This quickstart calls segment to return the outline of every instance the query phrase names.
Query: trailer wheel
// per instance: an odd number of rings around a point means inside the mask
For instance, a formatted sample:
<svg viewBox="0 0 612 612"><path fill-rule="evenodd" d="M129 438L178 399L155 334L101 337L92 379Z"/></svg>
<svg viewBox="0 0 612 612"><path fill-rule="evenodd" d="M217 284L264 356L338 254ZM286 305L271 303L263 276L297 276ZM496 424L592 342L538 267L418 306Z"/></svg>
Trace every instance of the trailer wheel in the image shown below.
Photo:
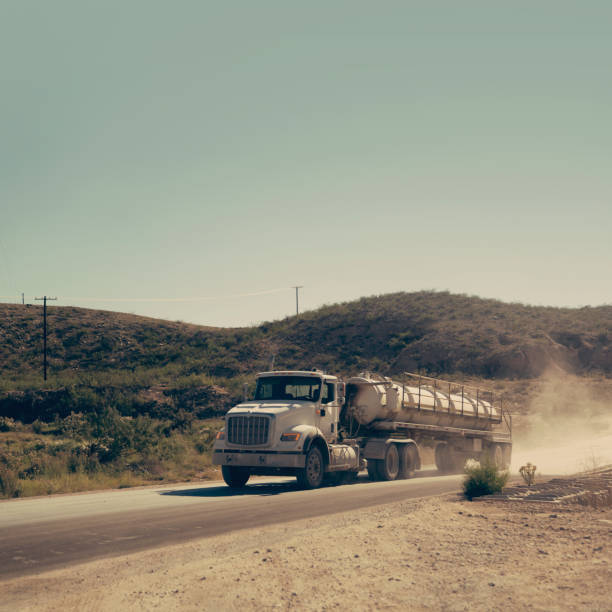
<svg viewBox="0 0 612 612"><path fill-rule="evenodd" d="M249 479L250 473L248 469L234 466L222 465L222 475L224 480L229 487L233 489L239 489L244 487Z"/></svg>
<svg viewBox="0 0 612 612"><path fill-rule="evenodd" d="M452 469L452 460L450 450L446 443L441 443L436 446L435 451L435 463L438 470L442 472L450 472Z"/></svg>
<svg viewBox="0 0 612 612"><path fill-rule="evenodd" d="M398 475L400 466L399 459L399 454L397 445L391 443L386 446L384 459L378 462L378 471L381 480L387 481L391 481L396 479Z"/></svg>
<svg viewBox="0 0 612 612"><path fill-rule="evenodd" d="M297 480L300 486L307 489L314 489L320 487L323 481L324 473L324 464L322 454L317 446L311 447L306 456L304 468L298 471L297 476Z"/></svg>
<svg viewBox="0 0 612 612"><path fill-rule="evenodd" d="M399 446L399 468L398 479L406 479L413 476L417 465L417 451L413 445L403 444Z"/></svg>

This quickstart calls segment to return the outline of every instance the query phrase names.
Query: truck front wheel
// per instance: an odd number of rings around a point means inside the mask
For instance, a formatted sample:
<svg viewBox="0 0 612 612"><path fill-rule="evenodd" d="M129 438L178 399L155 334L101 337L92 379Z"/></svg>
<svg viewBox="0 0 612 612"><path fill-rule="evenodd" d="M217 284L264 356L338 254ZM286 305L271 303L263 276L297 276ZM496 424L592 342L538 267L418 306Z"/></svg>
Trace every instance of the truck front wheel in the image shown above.
<svg viewBox="0 0 612 612"><path fill-rule="evenodd" d="M228 466L224 465L222 468L222 475L224 480L229 487L233 489L238 489L244 487L250 476L249 470L245 468L233 466Z"/></svg>
<svg viewBox="0 0 612 612"><path fill-rule="evenodd" d="M305 466L297 473L297 480L300 486L307 489L314 489L319 487L322 483L324 475L324 464L322 454L320 450L317 446L312 446L308 452L305 459Z"/></svg>

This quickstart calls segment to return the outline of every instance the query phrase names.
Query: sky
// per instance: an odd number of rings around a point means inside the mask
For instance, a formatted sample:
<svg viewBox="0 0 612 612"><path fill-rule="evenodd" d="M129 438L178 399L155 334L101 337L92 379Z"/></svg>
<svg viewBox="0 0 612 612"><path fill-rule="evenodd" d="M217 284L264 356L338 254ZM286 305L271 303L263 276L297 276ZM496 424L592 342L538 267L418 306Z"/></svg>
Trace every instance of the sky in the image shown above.
<svg viewBox="0 0 612 612"><path fill-rule="evenodd" d="M538 305L573 306L611 304L612 225L612 4L607 1L380 1L344 0L276 1L0 0L0 301L32 301L41 295L58 296L57 304L101 308L208 325L240 326L295 314L295 285L300 285L300 310L381 293L435 289Z"/></svg>

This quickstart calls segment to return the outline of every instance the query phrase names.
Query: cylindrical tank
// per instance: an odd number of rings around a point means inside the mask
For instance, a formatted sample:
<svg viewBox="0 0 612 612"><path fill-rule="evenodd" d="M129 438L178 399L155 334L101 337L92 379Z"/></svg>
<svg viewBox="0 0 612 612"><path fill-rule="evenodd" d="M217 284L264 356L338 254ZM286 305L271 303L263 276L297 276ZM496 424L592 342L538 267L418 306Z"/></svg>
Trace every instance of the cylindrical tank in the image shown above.
<svg viewBox="0 0 612 612"><path fill-rule="evenodd" d="M454 392L451 384L447 383L449 392L442 391L435 383L402 384L387 378L366 373L347 380L347 403L346 416L365 426L371 425L377 421L397 421L431 425L480 429L489 429L492 424L501 421L499 412L489 401L466 394L461 387L459 393Z"/></svg>

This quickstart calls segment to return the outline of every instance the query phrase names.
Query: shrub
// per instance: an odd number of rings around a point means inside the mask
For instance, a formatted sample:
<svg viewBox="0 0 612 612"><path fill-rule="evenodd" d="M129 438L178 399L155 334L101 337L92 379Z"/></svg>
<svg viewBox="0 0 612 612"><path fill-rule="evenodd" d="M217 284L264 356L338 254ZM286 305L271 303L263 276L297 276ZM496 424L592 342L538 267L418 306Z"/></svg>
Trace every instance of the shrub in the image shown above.
<svg viewBox="0 0 612 612"><path fill-rule="evenodd" d="M466 475L463 482L463 490L466 497L471 500L475 497L500 492L507 483L509 476L509 471L500 470L490 458L486 457L480 462L472 461L467 462L464 470Z"/></svg>
<svg viewBox="0 0 612 612"><path fill-rule="evenodd" d="M58 422L58 432L73 439L79 439L89 437L90 429L85 414L72 412L67 416Z"/></svg>
<svg viewBox="0 0 612 612"><path fill-rule="evenodd" d="M21 493L20 483L17 475L15 471L3 466L0 466L0 495L7 498L19 497Z"/></svg>
<svg viewBox="0 0 612 612"><path fill-rule="evenodd" d="M16 431L18 428L14 419L7 417L0 416L0 432L5 432Z"/></svg>
<svg viewBox="0 0 612 612"><path fill-rule="evenodd" d="M44 426L43 422L38 419L36 419L32 424L32 431L37 434L41 434L43 431Z"/></svg>
<svg viewBox="0 0 612 612"><path fill-rule="evenodd" d="M101 463L106 463L114 461L132 447L132 437L133 429L129 423L119 415L116 409L109 407L105 407L97 413L91 413L87 415L88 423L93 441L97 444L96 452Z"/></svg>

